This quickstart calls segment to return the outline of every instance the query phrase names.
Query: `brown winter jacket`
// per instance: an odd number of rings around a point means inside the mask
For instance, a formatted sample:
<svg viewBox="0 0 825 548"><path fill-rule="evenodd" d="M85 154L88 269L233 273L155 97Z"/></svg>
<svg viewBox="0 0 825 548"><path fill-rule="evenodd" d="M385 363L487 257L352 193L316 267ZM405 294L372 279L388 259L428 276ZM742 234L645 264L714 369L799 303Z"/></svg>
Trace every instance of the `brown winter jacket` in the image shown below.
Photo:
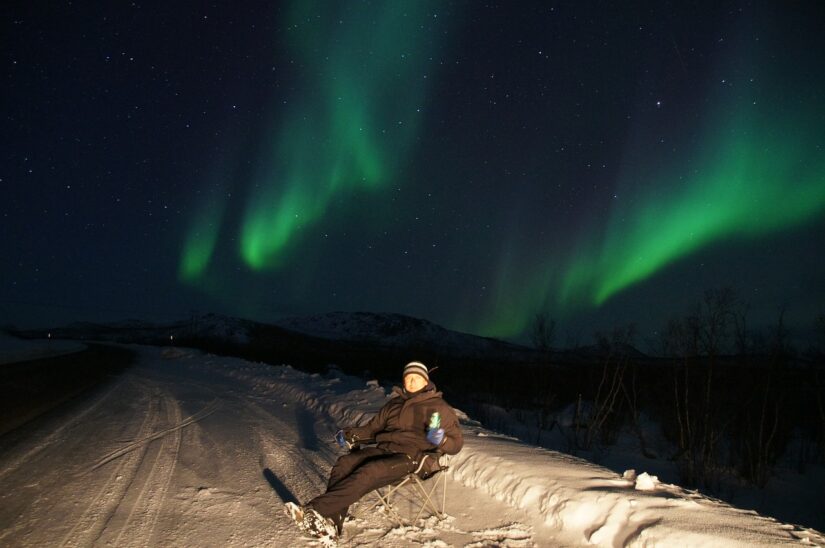
<svg viewBox="0 0 825 548"><path fill-rule="evenodd" d="M379 448L396 453L405 453L417 462L423 452L438 450L447 454L457 454L463 446L463 438L455 412L442 398L442 393L437 391L434 384L430 382L425 388L411 395L399 387L393 387L393 396L366 425L345 430L345 436L353 443L368 443L374 441ZM434 412L439 412L441 419L441 426L445 431L444 439L438 448L426 440L427 429L431 416Z"/></svg>

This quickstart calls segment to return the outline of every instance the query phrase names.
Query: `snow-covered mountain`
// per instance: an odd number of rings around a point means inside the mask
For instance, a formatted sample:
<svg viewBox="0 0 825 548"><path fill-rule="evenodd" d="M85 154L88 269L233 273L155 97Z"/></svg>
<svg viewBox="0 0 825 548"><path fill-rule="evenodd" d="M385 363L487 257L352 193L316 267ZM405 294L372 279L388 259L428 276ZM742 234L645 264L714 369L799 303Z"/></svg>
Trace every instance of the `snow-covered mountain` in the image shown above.
<svg viewBox="0 0 825 548"><path fill-rule="evenodd" d="M278 326L288 330L320 338L400 348L426 348L433 352L449 355L475 357L499 357L524 358L535 357L536 352L529 348L495 339L453 331L423 319L397 314L387 313L383 314L367 312L332 312L318 315L288 318L274 322Z"/></svg>
<svg viewBox="0 0 825 548"><path fill-rule="evenodd" d="M253 321L210 313L203 315L194 316L187 320L162 324L133 319L104 323L76 322L66 326L22 331L16 334L26 337L41 337L109 341L116 342L154 344L171 343L185 339L209 340L240 345L248 344L251 340L251 333L263 325Z"/></svg>
<svg viewBox="0 0 825 548"><path fill-rule="evenodd" d="M219 340L241 345L251 342L253 331L262 324L248 320L211 313L198 316L194 316L188 321L180 322L170 330L170 335L180 337L193 337Z"/></svg>
<svg viewBox="0 0 825 548"><path fill-rule="evenodd" d="M523 361L535 360L540 354L530 348L490 338L452 331L428 321L398 314L381 314L365 312L334 312L304 317L295 317L265 323L216 314L197 315L185 320L164 324L153 324L137 320L128 320L104 324L76 323L65 327L27 331L20 335L31 337L45 337L48 333L54 338L106 340L125 343L166 344L187 341L194 343L227 344L235 346L253 345L283 347L285 341L298 342L306 348L312 348L312 340L325 340L332 344L355 345L379 349L408 349L412 352L425 350L429 355Z"/></svg>

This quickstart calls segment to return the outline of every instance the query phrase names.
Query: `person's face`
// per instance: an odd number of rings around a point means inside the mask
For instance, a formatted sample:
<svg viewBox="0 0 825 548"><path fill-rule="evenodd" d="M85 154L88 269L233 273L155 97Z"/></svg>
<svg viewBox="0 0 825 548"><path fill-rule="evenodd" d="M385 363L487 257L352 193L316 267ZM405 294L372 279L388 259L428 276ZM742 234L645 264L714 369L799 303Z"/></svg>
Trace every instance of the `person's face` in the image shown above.
<svg viewBox="0 0 825 548"><path fill-rule="evenodd" d="M403 379L405 390L409 393L414 393L424 388L427 384L426 379L422 376L415 373L411 373L403 377Z"/></svg>

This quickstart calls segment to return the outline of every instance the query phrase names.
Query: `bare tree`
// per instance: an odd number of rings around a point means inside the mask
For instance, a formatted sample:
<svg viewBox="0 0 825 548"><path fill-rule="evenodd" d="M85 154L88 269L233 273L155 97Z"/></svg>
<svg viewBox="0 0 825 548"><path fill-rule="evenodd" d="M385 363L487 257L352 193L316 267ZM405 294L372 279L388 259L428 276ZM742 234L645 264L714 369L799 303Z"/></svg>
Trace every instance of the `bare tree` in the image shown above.
<svg viewBox="0 0 825 548"><path fill-rule="evenodd" d="M681 374L674 375L674 399L678 429L678 451L674 458L678 461L683 481L690 484L701 483L710 487L718 482L720 471L720 440L730 418L722 417L713 396L715 388L715 369L717 360L727 347L730 328L742 310L733 290L728 287L706 291L692 313L680 322L671 322L665 333L668 347L681 352L683 361Z"/></svg>
<svg viewBox="0 0 825 548"><path fill-rule="evenodd" d="M537 313L534 318L531 330L531 340L535 348L545 353L550 350L554 341L556 324L555 320L549 318L547 313Z"/></svg>
<svg viewBox="0 0 825 548"><path fill-rule="evenodd" d="M783 305L780 309L777 324L771 331L770 339L771 353L775 359L783 359L792 353L790 345L790 334L785 325L784 318L786 307Z"/></svg>
<svg viewBox="0 0 825 548"><path fill-rule="evenodd" d="M813 374L816 399L816 408L818 416L818 422L817 443L819 446L819 457L825 459L825 396L822 394L825 393L825 382L821 370L814 370Z"/></svg>
<svg viewBox="0 0 825 548"><path fill-rule="evenodd" d="M697 308L696 316L699 321L700 343L703 354L710 357L716 357L725 350L725 345L738 303L735 293L731 287L722 287L724 288L707 290L702 301Z"/></svg>
<svg viewBox="0 0 825 548"><path fill-rule="evenodd" d="M822 368L818 368L813 371L814 385L815 389L818 419L818 437L819 453L821 458L825 459L825 379L822 379ZM818 316L816 323L820 336L825 338L825 314Z"/></svg>
<svg viewBox="0 0 825 548"><path fill-rule="evenodd" d="M614 444L621 423L619 419L621 402L620 395L624 393L623 384L629 358L628 350L635 337L636 329L633 324L614 330L610 336L600 333L596 334L597 343L604 355L604 362L599 382L592 402L584 408L579 394L574 421L572 438L567 443L576 449L590 450L597 444L601 447Z"/></svg>
<svg viewBox="0 0 825 548"><path fill-rule="evenodd" d="M749 305L743 301L737 301L732 308L732 322L734 330L735 344L736 350L739 355L743 357L753 350L747 325L747 314L749 310Z"/></svg>
<svg viewBox="0 0 825 548"><path fill-rule="evenodd" d="M630 380L621 384L630 415L631 425L639 441L640 452L647 458L655 458L655 456L648 448L641 423L641 414L638 382L638 365L635 360L630 362Z"/></svg>

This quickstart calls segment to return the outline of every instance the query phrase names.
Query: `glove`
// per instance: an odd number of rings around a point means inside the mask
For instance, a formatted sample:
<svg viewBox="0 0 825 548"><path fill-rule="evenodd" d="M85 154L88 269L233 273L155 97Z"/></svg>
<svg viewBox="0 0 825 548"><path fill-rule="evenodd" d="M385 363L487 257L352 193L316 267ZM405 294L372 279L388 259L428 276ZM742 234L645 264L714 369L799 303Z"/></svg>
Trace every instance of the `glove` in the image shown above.
<svg viewBox="0 0 825 548"><path fill-rule="evenodd" d="M437 429L432 429L428 430L426 437L427 441L436 446L440 446L443 441L445 436L445 432L443 428L439 428Z"/></svg>
<svg viewBox="0 0 825 548"><path fill-rule="evenodd" d="M335 439L339 446L346 449L351 449L352 445L347 439L345 434L343 430L339 430L335 435Z"/></svg>

